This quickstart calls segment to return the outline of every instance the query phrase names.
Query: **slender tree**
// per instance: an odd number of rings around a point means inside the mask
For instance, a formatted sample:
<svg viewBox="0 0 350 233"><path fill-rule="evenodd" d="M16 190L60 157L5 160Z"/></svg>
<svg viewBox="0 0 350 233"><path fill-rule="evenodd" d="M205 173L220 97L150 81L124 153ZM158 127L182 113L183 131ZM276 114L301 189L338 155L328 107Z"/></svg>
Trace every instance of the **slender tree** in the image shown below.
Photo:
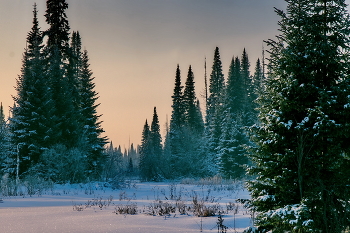
<svg viewBox="0 0 350 233"><path fill-rule="evenodd" d="M195 87L194 76L191 66L189 66L189 68L186 83L184 92L183 96L184 116L184 121L186 124L186 126L190 128L193 132L197 132L199 135L204 131L203 124L203 119L201 118L200 109L198 112L199 105L197 105L197 100L195 91Z"/></svg>
<svg viewBox="0 0 350 233"><path fill-rule="evenodd" d="M89 169L96 176L101 172L103 161L103 154L104 146L107 142L107 137L101 135L104 131L99 120L99 118L102 116L97 114L97 108L100 104L95 103L98 99L98 94L95 90L94 77L92 77L92 73L89 67L90 66L89 61L88 54L86 50L84 50L81 59L80 75L79 80L80 86L79 90L80 102L81 121L83 128L83 144L87 147L88 157L87 157Z"/></svg>
<svg viewBox="0 0 350 233"><path fill-rule="evenodd" d="M54 133L51 129L55 123L50 116L54 110L52 103L51 92L49 88L47 78L44 69L44 57L42 51L43 47L42 43L43 39L42 33L40 30L37 15L36 4L34 8L33 26L27 37L27 47L23 56L21 75L17 78L17 84L16 88L17 94L14 98L15 104L12 110L12 116L10 119L10 126L12 138L11 141L18 149L20 155L21 173L27 172L31 164L36 164L39 160L39 156L43 149L48 147Z"/></svg>
<svg viewBox="0 0 350 233"><path fill-rule="evenodd" d="M162 138L160 132L160 128L158 116L156 109L156 107L154 107L153 117L151 126L150 131L150 137L152 156L151 176L149 177L153 180L159 180L164 172L160 163L161 162L163 158L162 153L163 152L162 147Z"/></svg>
<svg viewBox="0 0 350 233"><path fill-rule="evenodd" d="M288 0L287 12L275 9L281 20L279 24L281 33L276 40L266 41L270 47L269 74L266 80L266 89L260 98L260 124L252 128L254 139L256 146L251 156L254 164L250 171L257 176L256 180L250 182L251 202L254 209L258 212L257 223L262 230L277 232L343 232L350 225L349 212L350 179L349 172L349 105L349 43L350 23L344 0L302 0L294 1Z"/></svg>
<svg viewBox="0 0 350 233"><path fill-rule="evenodd" d="M210 169L213 173L217 173L217 167L216 165L218 157L218 149L220 138L222 133L221 128L222 121L223 121L225 89L224 76L222 70L222 65L220 57L219 49L217 46L214 53L214 58L211 75L210 74L209 90L209 94L207 107L206 124L206 134L208 146L208 152L207 156L210 156L207 160L209 164L208 165Z"/></svg>
<svg viewBox="0 0 350 233"><path fill-rule="evenodd" d="M146 121L143 128L141 141L140 152L140 161L139 165L140 175L143 180L148 180L150 176L150 170L152 165L150 160L151 152L150 133L150 129L147 120Z"/></svg>
<svg viewBox="0 0 350 233"><path fill-rule="evenodd" d="M183 96L183 87L181 84L181 74L180 70L179 65L177 65L175 77L175 82L174 89L172 97L172 113L170 123L170 127L168 135L167 133L166 144L167 148L171 151L168 153L170 157L169 160L169 166L171 171L169 172L168 176L175 176L175 173L177 173L178 163L181 159L183 152L183 147L182 149L183 142L183 138L184 116L185 112Z"/></svg>

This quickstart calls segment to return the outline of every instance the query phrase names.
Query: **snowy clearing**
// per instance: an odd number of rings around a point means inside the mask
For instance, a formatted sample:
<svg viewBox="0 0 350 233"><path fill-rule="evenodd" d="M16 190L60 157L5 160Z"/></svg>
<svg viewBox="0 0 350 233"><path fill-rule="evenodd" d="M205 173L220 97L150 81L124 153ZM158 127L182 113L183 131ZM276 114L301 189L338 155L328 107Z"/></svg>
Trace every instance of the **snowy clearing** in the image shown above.
<svg viewBox="0 0 350 233"><path fill-rule="evenodd" d="M112 189L99 184L54 185L56 187L39 195L16 197L3 197L3 202L0 202L0 232L14 233L65 232L140 232L144 233L153 232L217 232L218 211L222 212L223 225L228 227L227 232L241 232L251 225L251 214L240 204L236 203L237 198L246 199L250 198L248 192L242 188L242 184L222 185L193 185L173 183L150 183L133 183L122 189ZM201 206L202 214L216 214L215 216L205 217L197 217L198 209L194 206ZM136 215L115 213L117 212L123 213L136 211Z"/></svg>

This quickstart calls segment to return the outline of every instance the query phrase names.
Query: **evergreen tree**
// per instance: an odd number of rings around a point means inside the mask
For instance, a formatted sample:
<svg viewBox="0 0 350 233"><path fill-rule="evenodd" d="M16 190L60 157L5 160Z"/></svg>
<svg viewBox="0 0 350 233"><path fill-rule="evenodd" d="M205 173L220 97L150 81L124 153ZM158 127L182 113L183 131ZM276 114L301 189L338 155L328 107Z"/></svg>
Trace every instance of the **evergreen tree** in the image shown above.
<svg viewBox="0 0 350 233"><path fill-rule="evenodd" d="M206 132L208 147L208 154L209 158L207 159L209 168L212 172L216 173L217 168L216 164L218 157L218 148L222 131L221 131L223 119L224 107L225 88L224 77L222 70L222 65L220 57L219 49L217 46L214 53L214 58L211 75L210 74L209 90L209 94L207 107L206 126Z"/></svg>
<svg viewBox="0 0 350 233"><path fill-rule="evenodd" d="M164 173L160 163L161 162L163 158L162 153L163 152L162 147L162 140L160 132L160 128L156 107L154 107L154 111L153 116L150 132L151 152L151 162L152 160L150 179L153 180L159 180Z"/></svg>
<svg viewBox="0 0 350 233"><path fill-rule="evenodd" d="M107 142L107 138L101 135L104 131L101 126L101 122L99 121L100 115L97 114L97 107L101 104L95 104L98 99L98 93L94 90L95 86L93 80L92 73L88 66L90 66L87 51L85 50L82 55L81 61L80 76L79 82L80 84L79 92L80 98L80 103L81 121L84 130L83 133L84 138L82 139L86 147L88 154L87 158L88 162L89 170L94 173L93 175L95 176L99 174L102 168L103 167L99 166L103 164L103 154L104 146Z"/></svg>
<svg viewBox="0 0 350 233"><path fill-rule="evenodd" d="M33 26L27 37L27 48L23 56L22 73L18 78L16 88L17 94L14 98L15 104L12 110L12 116L10 119L10 126L12 137L11 141L19 150L20 155L21 173L25 173L29 169L30 165L38 163L40 154L44 148L47 148L54 133L51 128L55 125L50 116L54 110L52 103L51 93L44 70L44 57L42 51L43 46L42 44L43 38L38 23L36 5L34 5L34 9Z"/></svg>
<svg viewBox="0 0 350 233"><path fill-rule="evenodd" d="M80 114L75 103L77 98L75 88L76 82L70 83L72 81L73 77L69 75L70 71L69 61L71 54L69 43L70 28L65 10L68 9L68 5L65 0L47 0L46 4L47 8L45 16L49 27L43 34L48 37L47 39L47 45L45 49L47 65L47 76L49 80L49 85L52 91L52 98L55 109L52 117L55 121L55 128L52 130L56 132L55 138L52 138L54 142L63 144L69 148L77 147L80 141L81 130L80 129L79 119Z"/></svg>
<svg viewBox="0 0 350 233"><path fill-rule="evenodd" d="M9 134L7 124L6 122L2 103L0 105L0 175L1 177L4 173L7 167L7 158L9 154Z"/></svg>
<svg viewBox="0 0 350 233"><path fill-rule="evenodd" d="M258 212L257 223L262 230L277 232L344 232L349 225L349 183L349 107L349 43L350 23L344 0L302 0L294 1L288 0L287 12L275 9L281 19L279 23L281 34L277 39L266 41L270 47L269 74L266 80L266 89L260 98L260 124L252 128L254 139L256 146L251 156L254 164L250 171L257 176L256 180L250 182L253 209Z"/></svg>
<svg viewBox="0 0 350 233"><path fill-rule="evenodd" d="M193 74L191 66L189 66L188 74L187 77L186 84L183 96L184 116L184 121L186 125L191 131L195 132L199 135L204 131L203 124L203 119L201 118L200 109L198 112L199 105L197 105L197 100L195 92L194 79L194 74Z"/></svg>
<svg viewBox="0 0 350 233"><path fill-rule="evenodd" d="M175 175L178 165L177 165L181 157L183 149L182 147L183 141L184 112L185 111L183 101L183 90L182 92L183 87L181 84L181 74L180 70L179 65L177 65L175 78L175 82L173 94L172 99L172 113L170 123L170 127L169 132L166 139L166 144L170 150L169 157L170 155L169 162L171 172L167 175L171 176Z"/></svg>
<svg viewBox="0 0 350 233"><path fill-rule="evenodd" d="M140 152L140 161L139 165L140 175L143 180L148 180L150 176L151 163L150 158L151 154L150 129L147 121L147 119L143 128L141 141Z"/></svg>
<svg viewBox="0 0 350 233"><path fill-rule="evenodd" d="M245 88L243 77L241 74L241 68L240 61L238 57L235 58L233 57L230 64L227 82L226 87L226 108L228 108L231 113L231 115L235 117L235 118L239 117L243 117L242 116L245 106L246 93Z"/></svg>
<svg viewBox="0 0 350 233"><path fill-rule="evenodd" d="M222 135L220 139L219 147L218 152L218 162L219 172L223 177L231 179L238 179L242 178L245 174L245 170L244 165L248 164L248 159L245 154L246 152L243 145L247 143L247 138L242 125L242 120L232 115L231 111L226 111L226 115L224 119L222 131Z"/></svg>
<svg viewBox="0 0 350 233"><path fill-rule="evenodd" d="M219 49L217 46L214 53L214 58L211 75L210 74L209 87L209 94L207 108L207 124L210 125L213 117L218 107L218 106L222 105L224 88L225 88L224 77L222 70L222 66Z"/></svg>

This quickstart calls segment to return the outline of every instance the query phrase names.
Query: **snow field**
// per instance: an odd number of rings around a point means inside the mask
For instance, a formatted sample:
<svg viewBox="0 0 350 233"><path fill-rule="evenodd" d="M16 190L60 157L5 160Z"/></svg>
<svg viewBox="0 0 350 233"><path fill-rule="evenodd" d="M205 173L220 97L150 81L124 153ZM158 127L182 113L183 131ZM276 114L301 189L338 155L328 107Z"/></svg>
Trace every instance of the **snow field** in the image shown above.
<svg viewBox="0 0 350 233"><path fill-rule="evenodd" d="M146 233L163 232L217 232L217 226L218 216L202 217L195 216L194 200L216 213L220 211L224 220L223 225L228 227L227 232L241 232L251 225L251 215L242 205L236 202L237 198L249 199L249 194L239 183L234 186L216 185L194 185L170 183L135 183L126 188L114 190L101 184L67 185L55 185L55 189L46 191L40 195L11 197L4 197L0 207L0 232L14 233L67 232L119 232L123 233L134 232ZM138 206L135 215L115 213L128 205ZM180 213L178 206L182 206L185 214Z"/></svg>

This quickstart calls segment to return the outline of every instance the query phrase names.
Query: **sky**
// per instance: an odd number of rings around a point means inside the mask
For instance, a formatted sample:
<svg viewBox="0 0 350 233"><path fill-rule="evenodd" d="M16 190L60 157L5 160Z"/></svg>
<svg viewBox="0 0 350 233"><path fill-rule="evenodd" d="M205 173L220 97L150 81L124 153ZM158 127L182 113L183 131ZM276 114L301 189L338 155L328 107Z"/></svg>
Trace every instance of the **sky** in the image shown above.
<svg viewBox="0 0 350 233"><path fill-rule="evenodd" d="M219 46L224 75L227 77L228 69L232 56L241 57L244 47L248 54L253 72L256 60L262 57L263 40L272 39L279 34L277 22L279 18L272 8L285 9L286 3L281 0L67 0L69 7L66 13L72 31L79 31L82 38L83 49L87 49L96 86L95 90L99 93L98 101L101 105L97 108L106 136L112 141L114 146L129 147L130 143L140 144L142 131L145 120L152 121L153 107L157 108L162 134L165 135L165 123L171 119L171 109L176 67L178 63L181 70L182 83L185 83L189 64L194 73L197 96L204 107L204 65L206 57L208 78L211 71L215 47ZM32 26L34 0L0 0L0 99L8 116L9 107L14 103L12 97L15 93L16 78L20 73L23 52L26 45L26 37ZM43 31L48 28L44 16L46 8L46 0L36 0L40 26Z"/></svg>

